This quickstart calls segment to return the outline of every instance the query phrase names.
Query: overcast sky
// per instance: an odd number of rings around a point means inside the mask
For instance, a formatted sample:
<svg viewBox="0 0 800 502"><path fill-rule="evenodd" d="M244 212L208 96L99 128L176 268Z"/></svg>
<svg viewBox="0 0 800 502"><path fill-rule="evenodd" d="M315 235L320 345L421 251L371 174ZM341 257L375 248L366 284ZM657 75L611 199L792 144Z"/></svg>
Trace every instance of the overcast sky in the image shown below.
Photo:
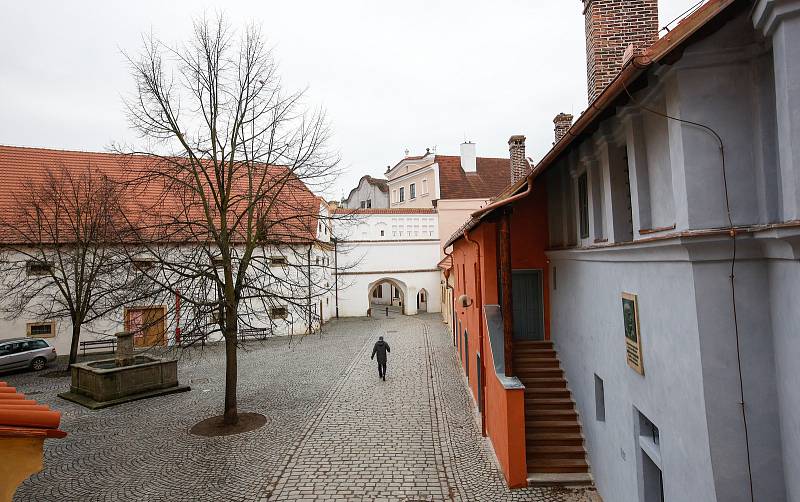
<svg viewBox="0 0 800 502"><path fill-rule="evenodd" d="M512 134L526 134L528 155L537 160L551 147L553 132L552 118L561 111L578 115L586 106L584 22L580 0L407 0L400 2L341 0L245 1L51 1L1 2L0 19L0 144L80 150L103 151L114 141L133 141L122 110L121 96L134 90L121 50L137 53L143 32L153 31L161 38L172 41L187 39L193 16L224 10L234 28L251 21L261 24L278 61L284 82L292 89L308 88L309 104L326 107L334 132L332 147L339 151L347 171L326 196L336 199L351 188L364 173L382 177L387 165L396 163L408 148L415 155L430 147L442 154L458 154L461 141L475 141L479 156L508 156L507 141ZM660 25L673 19L698 0L660 0Z"/></svg>

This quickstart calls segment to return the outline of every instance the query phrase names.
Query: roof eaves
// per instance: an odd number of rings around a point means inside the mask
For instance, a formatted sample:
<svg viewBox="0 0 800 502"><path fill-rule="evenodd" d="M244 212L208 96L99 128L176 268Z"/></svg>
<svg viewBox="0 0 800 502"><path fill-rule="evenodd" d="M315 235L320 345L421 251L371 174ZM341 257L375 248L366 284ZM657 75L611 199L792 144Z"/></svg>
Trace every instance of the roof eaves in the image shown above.
<svg viewBox="0 0 800 502"><path fill-rule="evenodd" d="M527 176L510 185L495 198L493 202L499 202L515 195L527 185L529 178L533 180L548 169L572 144L574 140L594 122L623 92L627 92L627 86L631 83L653 64L659 62L720 13L733 4L737 0L709 0L706 4L682 21L672 30L649 47L641 54L629 59L614 79L580 116L576 122L568 129L566 133L531 171ZM446 242L445 247L452 245L467 230L474 228L482 218L493 211L480 212L479 210Z"/></svg>

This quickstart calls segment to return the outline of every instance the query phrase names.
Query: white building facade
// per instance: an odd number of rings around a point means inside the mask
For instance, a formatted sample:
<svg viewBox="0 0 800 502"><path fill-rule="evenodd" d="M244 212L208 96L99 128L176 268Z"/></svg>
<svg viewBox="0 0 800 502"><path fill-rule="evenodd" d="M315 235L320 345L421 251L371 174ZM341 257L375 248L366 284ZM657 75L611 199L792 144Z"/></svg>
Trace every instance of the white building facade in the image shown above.
<svg viewBox="0 0 800 502"><path fill-rule="evenodd" d="M432 208L408 209L337 210L338 215L347 214L342 218L334 217L334 235L336 239L335 262L337 307L339 316L347 317L374 314L387 308L409 315L425 312L440 312L440 272L436 265L439 259L439 237L437 215Z"/></svg>

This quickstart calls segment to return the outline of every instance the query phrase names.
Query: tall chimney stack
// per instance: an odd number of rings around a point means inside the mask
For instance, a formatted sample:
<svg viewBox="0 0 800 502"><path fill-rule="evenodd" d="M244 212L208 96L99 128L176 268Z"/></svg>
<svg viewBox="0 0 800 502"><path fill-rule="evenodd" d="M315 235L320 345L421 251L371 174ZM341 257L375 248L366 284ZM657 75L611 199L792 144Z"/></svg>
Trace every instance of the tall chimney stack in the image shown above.
<svg viewBox="0 0 800 502"><path fill-rule="evenodd" d="M508 144L509 144L511 183L514 183L526 176L528 169L528 164L525 153L525 141L526 139L524 135L515 135L510 137Z"/></svg>
<svg viewBox="0 0 800 502"><path fill-rule="evenodd" d="M564 137L571 126L573 121L573 115L564 113L560 113L553 119L554 125L554 130L555 140L554 144L557 143Z"/></svg>
<svg viewBox="0 0 800 502"><path fill-rule="evenodd" d="M584 6L587 64L588 97L591 104L622 69L624 53L632 44L635 55L647 48L658 39L658 0L582 0Z"/></svg>

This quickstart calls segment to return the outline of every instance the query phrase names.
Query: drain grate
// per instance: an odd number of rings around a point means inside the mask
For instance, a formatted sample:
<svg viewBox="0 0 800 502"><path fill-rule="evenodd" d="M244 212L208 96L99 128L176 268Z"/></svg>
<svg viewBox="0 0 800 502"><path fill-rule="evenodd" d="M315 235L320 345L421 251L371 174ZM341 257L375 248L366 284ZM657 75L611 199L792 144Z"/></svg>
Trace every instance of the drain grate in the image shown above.
<svg viewBox="0 0 800 502"><path fill-rule="evenodd" d="M210 383L212 379L208 378L196 378L190 380L190 383L195 384L201 384Z"/></svg>

